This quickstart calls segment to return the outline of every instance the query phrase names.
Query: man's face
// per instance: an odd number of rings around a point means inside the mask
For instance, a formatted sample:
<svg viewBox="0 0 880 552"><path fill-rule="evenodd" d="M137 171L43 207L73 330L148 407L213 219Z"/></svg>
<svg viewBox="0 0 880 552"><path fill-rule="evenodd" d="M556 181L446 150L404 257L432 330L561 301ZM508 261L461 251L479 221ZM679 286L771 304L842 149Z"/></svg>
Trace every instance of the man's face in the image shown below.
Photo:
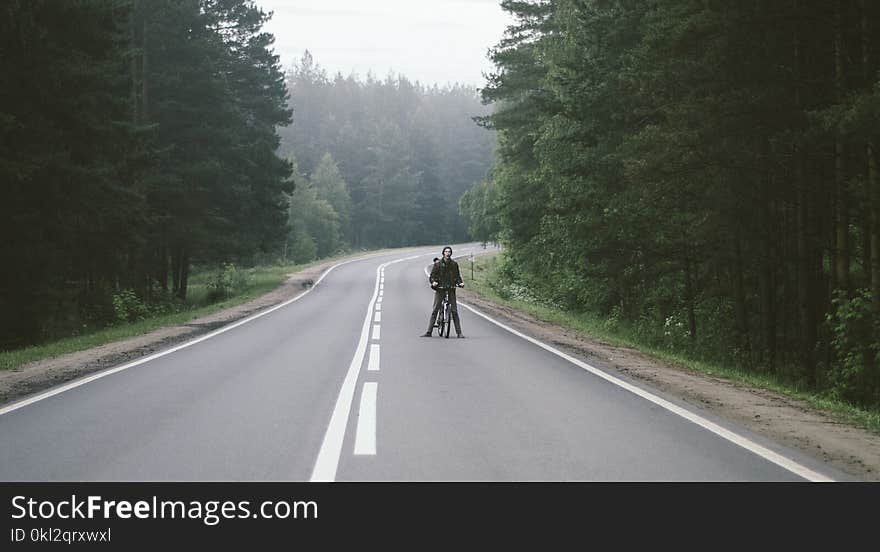
<svg viewBox="0 0 880 552"><path fill-rule="evenodd" d="M444 258L447 259L449 259L450 258L452 253L451 249L447 249L444 249L442 253Z"/></svg>

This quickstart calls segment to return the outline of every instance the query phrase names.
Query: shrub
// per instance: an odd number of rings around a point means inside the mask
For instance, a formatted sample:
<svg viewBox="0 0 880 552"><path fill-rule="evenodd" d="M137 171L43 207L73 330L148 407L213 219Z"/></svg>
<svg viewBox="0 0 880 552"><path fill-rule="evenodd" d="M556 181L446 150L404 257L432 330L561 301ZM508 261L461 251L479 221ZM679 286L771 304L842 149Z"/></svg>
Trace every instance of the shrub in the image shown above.
<svg viewBox="0 0 880 552"><path fill-rule="evenodd" d="M224 263L221 269L216 272L207 284L208 292L208 302L214 302L226 299L230 297L242 289L247 285L247 276L244 270L238 269L233 263Z"/></svg>
<svg viewBox="0 0 880 552"><path fill-rule="evenodd" d="M830 330L836 361L831 367L828 373L830 391L833 397L851 401L868 406L880 402L880 388L878 374L880 367L880 321L872 309L870 289L858 289L850 299L842 290L836 290L832 301L833 307L825 318Z"/></svg>
<svg viewBox="0 0 880 552"><path fill-rule="evenodd" d="M148 305L136 295L134 291L130 289L125 289L113 295L112 301L115 317L118 322L131 322L145 319L151 314Z"/></svg>

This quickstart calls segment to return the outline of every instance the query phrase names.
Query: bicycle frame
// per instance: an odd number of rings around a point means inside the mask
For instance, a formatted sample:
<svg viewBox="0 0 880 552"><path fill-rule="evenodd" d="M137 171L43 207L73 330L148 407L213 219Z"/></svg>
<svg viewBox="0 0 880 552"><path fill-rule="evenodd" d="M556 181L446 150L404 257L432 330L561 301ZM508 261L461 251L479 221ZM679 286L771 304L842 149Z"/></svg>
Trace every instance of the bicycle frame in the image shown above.
<svg viewBox="0 0 880 552"><path fill-rule="evenodd" d="M436 289L443 292L443 296L441 306L436 325L439 327L439 336L449 338L451 330L451 319L449 295L450 291L455 288L449 287L438 287Z"/></svg>

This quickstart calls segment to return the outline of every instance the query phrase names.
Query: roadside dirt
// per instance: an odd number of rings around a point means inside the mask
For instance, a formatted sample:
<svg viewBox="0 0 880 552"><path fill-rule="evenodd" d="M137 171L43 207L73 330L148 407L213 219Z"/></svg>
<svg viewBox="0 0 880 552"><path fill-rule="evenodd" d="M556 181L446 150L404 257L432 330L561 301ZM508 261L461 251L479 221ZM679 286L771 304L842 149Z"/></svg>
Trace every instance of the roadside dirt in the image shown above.
<svg viewBox="0 0 880 552"><path fill-rule="evenodd" d="M614 346L550 322L540 320L527 314L487 300L465 289L459 291L459 297L465 302L523 333L594 362L600 367L615 370L631 378L643 381L664 392L746 427L753 432L802 451L862 480L880 482L880 436L820 412L805 403L771 391L751 388L729 381L658 361L636 350Z"/></svg>
<svg viewBox="0 0 880 552"><path fill-rule="evenodd" d="M246 303L207 315L183 325L165 327L143 335L130 338L89 349L29 363L15 370L0 372L0 404L8 403L17 399L92 373L138 359L209 332L227 324L246 317L258 311L292 298L309 288L325 270L340 260L336 259L319 264L292 275L274 291Z"/></svg>

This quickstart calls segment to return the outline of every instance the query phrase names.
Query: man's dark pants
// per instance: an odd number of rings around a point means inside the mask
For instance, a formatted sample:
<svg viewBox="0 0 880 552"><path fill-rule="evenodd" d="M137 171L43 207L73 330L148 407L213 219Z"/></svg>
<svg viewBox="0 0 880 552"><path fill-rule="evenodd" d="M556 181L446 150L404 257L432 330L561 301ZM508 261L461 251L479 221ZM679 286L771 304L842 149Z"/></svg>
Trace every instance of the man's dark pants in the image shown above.
<svg viewBox="0 0 880 552"><path fill-rule="evenodd" d="M432 333L437 317L442 306L443 294L443 290L436 290L435 293L433 308L430 319L428 328L426 333ZM450 289L449 292L450 309L457 334L461 334L460 322L457 308L456 293L454 289Z"/></svg>

